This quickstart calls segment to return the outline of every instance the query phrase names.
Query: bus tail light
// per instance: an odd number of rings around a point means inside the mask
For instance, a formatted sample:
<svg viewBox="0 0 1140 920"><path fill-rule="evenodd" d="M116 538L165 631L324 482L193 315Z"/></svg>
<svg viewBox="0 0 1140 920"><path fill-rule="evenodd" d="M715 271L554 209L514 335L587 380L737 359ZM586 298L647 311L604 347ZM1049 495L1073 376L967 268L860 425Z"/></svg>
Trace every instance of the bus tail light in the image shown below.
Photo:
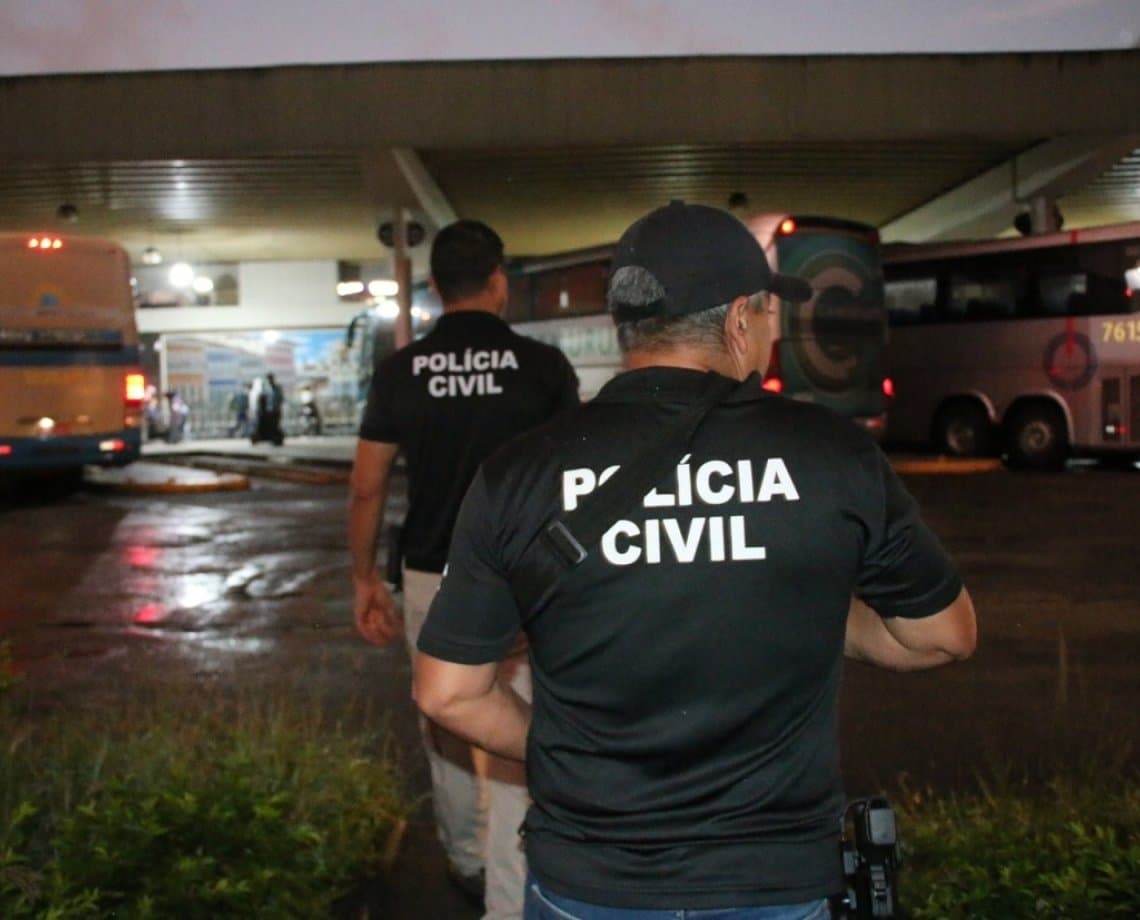
<svg viewBox="0 0 1140 920"><path fill-rule="evenodd" d="M895 388L892 377L884 377L882 380L882 391L884 396L888 399L893 399L895 395Z"/></svg>
<svg viewBox="0 0 1140 920"><path fill-rule="evenodd" d="M124 379L124 399L127 408L137 409L141 407L145 399L145 379L143 373L127 373Z"/></svg>
<svg viewBox="0 0 1140 920"><path fill-rule="evenodd" d="M762 385L764 389L774 393L780 393L783 389L778 342L773 342L771 348L770 357Z"/></svg>
<svg viewBox="0 0 1140 920"><path fill-rule="evenodd" d="M121 439L110 439L99 442L99 450L104 453L117 453L126 450L126 442Z"/></svg>
<svg viewBox="0 0 1140 920"><path fill-rule="evenodd" d="M30 249L36 249L45 251L50 250L58 250L62 248L63 244L61 238L42 236L29 238L26 246Z"/></svg>
<svg viewBox="0 0 1140 920"><path fill-rule="evenodd" d="M13 450L12 446L8 444L0 444L0 457L4 457L12 455Z"/></svg>

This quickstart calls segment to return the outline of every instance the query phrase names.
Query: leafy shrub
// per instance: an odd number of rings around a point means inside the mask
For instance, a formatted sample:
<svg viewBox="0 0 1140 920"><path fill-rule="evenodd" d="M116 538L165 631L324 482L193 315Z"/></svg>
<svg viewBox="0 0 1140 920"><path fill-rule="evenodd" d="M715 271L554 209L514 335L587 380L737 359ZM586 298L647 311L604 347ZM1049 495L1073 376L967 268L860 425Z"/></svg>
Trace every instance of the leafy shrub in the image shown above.
<svg viewBox="0 0 1140 920"><path fill-rule="evenodd" d="M21 678L13 659L10 642L6 640L0 640L0 696L10 690L19 683Z"/></svg>
<svg viewBox="0 0 1140 920"><path fill-rule="evenodd" d="M352 884L377 874L387 841L406 813L393 747L330 722L317 708L301 706L282 698L262 706L240 706L202 699L198 690L189 699L167 699L107 721L105 714L89 713L23 724L11 713L0 718L10 724L8 755L0 765L0 913L4 918L313 917L326 915L333 900Z"/></svg>
<svg viewBox="0 0 1140 920"><path fill-rule="evenodd" d="M1136 917L1140 906L1140 789L1135 776L1118 775L1111 769L1097 779L1056 779L1041 789L1005 787L999 794L986 789L976 796L931 800L918 805L900 818L905 863L900 882L900 899L908 917L918 920L997 920Z"/></svg>

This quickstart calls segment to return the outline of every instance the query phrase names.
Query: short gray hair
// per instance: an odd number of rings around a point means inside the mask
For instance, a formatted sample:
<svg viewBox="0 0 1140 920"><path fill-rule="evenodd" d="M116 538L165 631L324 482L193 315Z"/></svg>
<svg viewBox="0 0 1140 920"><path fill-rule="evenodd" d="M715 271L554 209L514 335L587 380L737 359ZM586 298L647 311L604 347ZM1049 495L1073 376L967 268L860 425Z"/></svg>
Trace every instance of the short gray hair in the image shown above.
<svg viewBox="0 0 1140 920"><path fill-rule="evenodd" d="M714 350L725 348L724 326L731 304L726 303L701 311L674 317L658 316L618 323L616 329L618 344L623 354L633 351L652 351L681 346L692 346ZM749 297L749 307L756 313L764 306L764 293L760 292Z"/></svg>

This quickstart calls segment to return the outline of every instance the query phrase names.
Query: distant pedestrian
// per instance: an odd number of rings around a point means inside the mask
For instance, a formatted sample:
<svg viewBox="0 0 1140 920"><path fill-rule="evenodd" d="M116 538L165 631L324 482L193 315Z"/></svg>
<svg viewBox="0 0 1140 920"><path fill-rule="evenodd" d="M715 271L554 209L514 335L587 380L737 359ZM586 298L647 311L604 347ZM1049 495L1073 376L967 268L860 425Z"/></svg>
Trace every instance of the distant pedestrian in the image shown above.
<svg viewBox="0 0 1140 920"><path fill-rule="evenodd" d="M252 400L256 413L251 441L254 445L260 441L270 441L279 447L284 441L284 435L281 424L281 419L283 400L283 392L273 373L267 373L253 393Z"/></svg>
<svg viewBox="0 0 1140 920"><path fill-rule="evenodd" d="M250 383L246 382L239 387L231 397L229 405L230 410L233 415L233 422L228 432L229 437L248 437L250 432L250 425L249 421L251 399L250 395L252 387Z"/></svg>
<svg viewBox="0 0 1140 920"><path fill-rule="evenodd" d="M169 410L169 421L166 433L166 439L168 443L176 443L185 440L189 435L189 421L190 409L188 404L178 391L172 389L165 394L168 402Z"/></svg>

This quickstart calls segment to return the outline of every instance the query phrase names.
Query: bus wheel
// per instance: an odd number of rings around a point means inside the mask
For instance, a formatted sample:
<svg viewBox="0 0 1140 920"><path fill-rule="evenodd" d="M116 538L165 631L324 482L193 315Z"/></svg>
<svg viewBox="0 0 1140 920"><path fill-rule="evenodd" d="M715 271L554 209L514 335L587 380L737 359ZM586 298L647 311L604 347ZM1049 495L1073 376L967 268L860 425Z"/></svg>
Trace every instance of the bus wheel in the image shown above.
<svg viewBox="0 0 1140 920"><path fill-rule="evenodd" d="M1063 415L1053 406L1041 403L1026 405L1014 411L1008 422L1006 442L1008 464L1017 469L1048 471L1062 469L1067 456L1069 446Z"/></svg>
<svg viewBox="0 0 1140 920"><path fill-rule="evenodd" d="M952 457L973 457L984 456L990 453L992 425L984 408L977 402L963 400L947 404L937 414L934 427L934 440L939 451Z"/></svg>

